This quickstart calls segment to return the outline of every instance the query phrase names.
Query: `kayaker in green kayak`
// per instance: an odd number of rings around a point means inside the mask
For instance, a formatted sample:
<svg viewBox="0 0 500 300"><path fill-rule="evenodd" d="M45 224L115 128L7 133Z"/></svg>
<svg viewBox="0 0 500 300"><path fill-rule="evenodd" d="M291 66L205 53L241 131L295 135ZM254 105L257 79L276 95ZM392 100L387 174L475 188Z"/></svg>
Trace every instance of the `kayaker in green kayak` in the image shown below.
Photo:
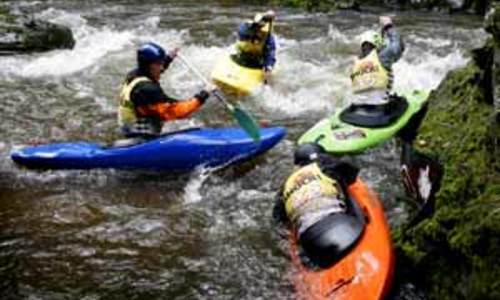
<svg viewBox="0 0 500 300"><path fill-rule="evenodd" d="M325 154L317 144L310 143L299 146L294 155L295 171L289 176L278 195L273 212L273 219L283 223L291 223L297 235L299 243L307 256L312 262L320 265L327 264L346 251L359 236L363 229L363 223L352 215L352 208L347 199L346 192L348 186L356 181L357 175L359 170L351 164L336 157ZM345 231L338 235L338 230Z"/></svg>
<svg viewBox="0 0 500 300"><path fill-rule="evenodd" d="M137 51L137 67L128 74L121 88L119 99L118 119L122 134L128 138L153 138L160 135L163 124L166 121L186 118L201 107L210 96L211 87L202 90L188 100L182 101L173 98L166 95L161 87L159 82L161 75L169 66L177 54L178 49L174 49L168 53L160 46L152 42L142 45Z"/></svg>
<svg viewBox="0 0 500 300"><path fill-rule="evenodd" d="M273 28L272 23L275 18L275 12L271 10L264 13L260 13L256 14L253 20L249 20L241 24L238 29L238 41L236 44L236 54L235 59L237 63L246 67L255 68L263 68L266 80L272 71L276 62L276 47L274 35L272 34Z"/></svg>
<svg viewBox="0 0 500 300"><path fill-rule="evenodd" d="M401 37L395 27L391 18L386 16L381 16L379 20L381 27L381 34L375 31L371 30L364 32L361 36L361 51L360 55L356 60L352 69L351 76L353 96L351 103L355 105L379 105L386 104L391 100L398 98L397 96L390 94L393 82L392 66L401 56L404 50L404 45Z"/></svg>

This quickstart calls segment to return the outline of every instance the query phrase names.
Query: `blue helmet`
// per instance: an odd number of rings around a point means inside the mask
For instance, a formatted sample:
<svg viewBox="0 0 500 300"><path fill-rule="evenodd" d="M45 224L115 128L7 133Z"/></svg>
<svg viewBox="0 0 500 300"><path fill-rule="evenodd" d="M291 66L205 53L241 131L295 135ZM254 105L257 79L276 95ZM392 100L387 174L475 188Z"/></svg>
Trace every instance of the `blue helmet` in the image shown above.
<svg viewBox="0 0 500 300"><path fill-rule="evenodd" d="M247 22L241 23L238 29L238 36L240 40L247 40L254 39L257 37L258 31L259 29L257 24L249 21Z"/></svg>
<svg viewBox="0 0 500 300"><path fill-rule="evenodd" d="M160 61L165 62L170 58L163 48L155 43L150 42L145 44L141 45L137 52L137 61L139 66L146 66L152 63Z"/></svg>

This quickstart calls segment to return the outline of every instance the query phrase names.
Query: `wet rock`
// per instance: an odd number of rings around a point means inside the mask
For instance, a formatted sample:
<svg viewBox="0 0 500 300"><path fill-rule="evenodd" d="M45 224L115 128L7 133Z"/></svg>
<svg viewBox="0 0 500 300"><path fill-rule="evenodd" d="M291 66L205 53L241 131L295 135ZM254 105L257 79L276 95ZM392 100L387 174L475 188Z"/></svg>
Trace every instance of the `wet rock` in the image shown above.
<svg viewBox="0 0 500 300"><path fill-rule="evenodd" d="M34 20L24 16L15 16L8 13L5 8L0 8L0 54L10 54L27 52L46 51L54 49L71 48L74 46L75 42L72 32L68 27L39 20Z"/></svg>

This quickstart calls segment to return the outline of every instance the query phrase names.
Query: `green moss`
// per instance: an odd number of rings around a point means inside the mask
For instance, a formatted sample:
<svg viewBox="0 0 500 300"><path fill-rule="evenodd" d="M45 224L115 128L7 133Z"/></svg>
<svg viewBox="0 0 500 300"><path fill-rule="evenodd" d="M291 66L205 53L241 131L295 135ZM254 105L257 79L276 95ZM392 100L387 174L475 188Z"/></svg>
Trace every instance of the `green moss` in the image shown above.
<svg viewBox="0 0 500 300"><path fill-rule="evenodd" d="M11 14L10 13L9 9L5 7L0 5L0 23L4 23L11 24L15 22L16 18Z"/></svg>
<svg viewBox="0 0 500 300"><path fill-rule="evenodd" d="M465 67L450 73L430 98L429 111L422 125L418 139L425 140L425 147L419 147L421 151L438 158L445 165L445 173L440 190L436 197L435 212L432 217L423 221L412 229L394 235L396 246L403 257L405 264L400 268L411 268L414 272L415 279L428 293L430 299L499 299L500 273L500 260L498 256L500 252L500 199L498 129L491 97L491 69L486 62L491 62L493 54L493 43L489 42L485 48L476 53L475 59Z"/></svg>

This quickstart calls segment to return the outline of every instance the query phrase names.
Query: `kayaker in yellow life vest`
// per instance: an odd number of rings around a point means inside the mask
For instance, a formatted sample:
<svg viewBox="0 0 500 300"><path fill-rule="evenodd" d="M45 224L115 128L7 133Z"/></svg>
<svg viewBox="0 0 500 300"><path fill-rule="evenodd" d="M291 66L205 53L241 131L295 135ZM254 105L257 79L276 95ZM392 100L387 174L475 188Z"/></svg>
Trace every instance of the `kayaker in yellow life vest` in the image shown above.
<svg viewBox="0 0 500 300"><path fill-rule="evenodd" d="M182 119L187 117L199 109L210 95L206 89L202 90L191 98L184 101L177 100L166 95L161 87L159 82L161 75L168 67L175 57L178 49L174 49L168 55L162 47L154 43L146 43L139 48L137 52L137 60L138 66L127 75L120 92L119 101L118 119L122 134L126 137L152 138L158 136L161 132L163 122L178 119Z"/></svg>
<svg viewBox="0 0 500 300"><path fill-rule="evenodd" d="M389 93L392 88L393 79L392 68L393 63L399 60L404 50L404 46L400 35L396 30L390 17L382 16L379 18L382 35L372 30L365 32L361 35L361 53L355 62L351 72L352 91L354 95L351 102L354 104L364 104L377 105L389 103L390 97Z"/></svg>
<svg viewBox="0 0 500 300"><path fill-rule="evenodd" d="M238 31L238 41L236 44L236 54L235 58L237 63L243 66L251 68L262 68L267 78L273 69L276 62L276 48L274 36L272 33L273 28L272 23L275 18L275 12L271 10L264 13L260 13L256 14L253 20L248 20L240 25Z"/></svg>
<svg viewBox="0 0 500 300"><path fill-rule="evenodd" d="M333 259L335 255L340 255L344 246L349 247L349 240L358 238L356 234L362 232L363 224L352 215L352 202L347 197L346 191L348 186L356 181L358 169L352 165L337 158L323 153L317 144L305 144L300 146L295 153L294 163L296 167L294 171L285 182L278 196L273 212L274 219L290 224L297 236L300 246L311 260L321 264ZM339 229L344 233L339 235ZM355 236L349 236L351 231Z"/></svg>

